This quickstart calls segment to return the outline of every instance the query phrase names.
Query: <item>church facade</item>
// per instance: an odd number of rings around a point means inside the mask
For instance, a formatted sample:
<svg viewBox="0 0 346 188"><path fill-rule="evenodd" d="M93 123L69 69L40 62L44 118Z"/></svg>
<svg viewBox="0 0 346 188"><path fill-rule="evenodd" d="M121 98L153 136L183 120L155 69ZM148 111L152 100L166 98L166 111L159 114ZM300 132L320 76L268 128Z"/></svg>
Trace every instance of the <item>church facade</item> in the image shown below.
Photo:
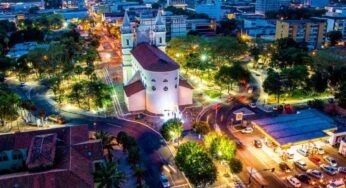
<svg viewBox="0 0 346 188"><path fill-rule="evenodd" d="M179 76L179 65L165 54L166 46L166 27L159 10L155 19L145 18L141 18L139 23L132 25L126 11L121 29L123 61L123 76L124 82L125 100L129 111L142 111L146 110L155 114L174 114L179 112L179 105L192 105L192 94L193 88L188 82Z"/></svg>

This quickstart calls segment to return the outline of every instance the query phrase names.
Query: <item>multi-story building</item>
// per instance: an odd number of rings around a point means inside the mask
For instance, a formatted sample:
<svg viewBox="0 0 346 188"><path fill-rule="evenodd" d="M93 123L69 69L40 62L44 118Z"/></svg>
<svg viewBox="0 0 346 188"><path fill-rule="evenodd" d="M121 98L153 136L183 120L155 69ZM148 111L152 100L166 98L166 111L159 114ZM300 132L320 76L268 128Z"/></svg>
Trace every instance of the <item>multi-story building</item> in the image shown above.
<svg viewBox="0 0 346 188"><path fill-rule="evenodd" d="M220 0L206 0L196 4L196 10L195 8L196 13L205 14L209 16L209 17L214 19L218 21L225 17L224 13L222 10L222 1Z"/></svg>
<svg viewBox="0 0 346 188"><path fill-rule="evenodd" d="M192 104L192 87L184 80L179 77L179 65L165 54L166 44L166 26L161 16L160 10L157 15L153 23L150 18L141 18L140 23L131 24L130 20L126 11L121 29L121 39L123 58L123 64L125 100L129 111L141 111L146 110L152 113L158 114L171 115L176 114L179 110L179 106Z"/></svg>
<svg viewBox="0 0 346 188"><path fill-rule="evenodd" d="M165 11L163 17L164 21L165 19L166 27L166 36L168 40L174 37L181 36L185 36L187 33L187 17L184 15L175 15L167 11Z"/></svg>
<svg viewBox="0 0 346 188"><path fill-rule="evenodd" d="M279 10L281 6L289 6L291 1L289 0L256 0L255 11L258 14L265 14L267 12L271 11L275 11Z"/></svg>
<svg viewBox="0 0 346 188"><path fill-rule="evenodd" d="M309 48L312 49L317 48L321 48L325 41L325 37L327 26L327 24L325 20L319 19L310 19L308 20L278 20L276 24L276 28L275 39L287 38L288 37L293 39L297 42L303 42L307 43Z"/></svg>
<svg viewBox="0 0 346 188"><path fill-rule="evenodd" d="M327 24L327 32L334 31L339 31L342 33L343 39L344 40L346 40L346 7L342 7L338 6L339 7L327 7L327 11L328 10L325 15L321 16L326 20Z"/></svg>
<svg viewBox="0 0 346 188"><path fill-rule="evenodd" d="M259 37L273 38L274 39L276 28L275 23L276 25L276 21L272 20L265 19L262 15L244 15L242 21L242 33L254 38Z"/></svg>
<svg viewBox="0 0 346 188"><path fill-rule="evenodd" d="M169 6L173 6L177 8L181 8L185 9L187 6L186 2L184 1L186 0L167 0L166 6L168 7Z"/></svg>

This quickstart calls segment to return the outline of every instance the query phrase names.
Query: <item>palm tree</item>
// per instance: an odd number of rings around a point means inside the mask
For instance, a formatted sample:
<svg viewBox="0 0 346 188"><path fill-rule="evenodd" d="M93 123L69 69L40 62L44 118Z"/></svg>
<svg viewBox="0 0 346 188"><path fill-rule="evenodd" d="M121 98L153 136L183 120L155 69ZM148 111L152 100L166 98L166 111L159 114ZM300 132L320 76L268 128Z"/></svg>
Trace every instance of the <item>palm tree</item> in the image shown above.
<svg viewBox="0 0 346 188"><path fill-rule="evenodd" d="M114 139L116 138L110 135L106 132L102 131L96 132L96 136L95 134L96 139L100 139L102 143L104 149L107 149L108 155L109 160L112 161L112 155L111 150L113 149L112 147L112 143L113 139Z"/></svg>
<svg viewBox="0 0 346 188"><path fill-rule="evenodd" d="M97 188L120 188L120 185L126 181L126 177L123 172L121 172L115 162L105 162L98 167L93 174L95 184L96 183L98 183Z"/></svg>
<svg viewBox="0 0 346 188"><path fill-rule="evenodd" d="M146 170L145 172L145 169L140 166L136 165L134 169L134 174L132 174L136 177L137 183L137 187L143 187L143 182Z"/></svg>

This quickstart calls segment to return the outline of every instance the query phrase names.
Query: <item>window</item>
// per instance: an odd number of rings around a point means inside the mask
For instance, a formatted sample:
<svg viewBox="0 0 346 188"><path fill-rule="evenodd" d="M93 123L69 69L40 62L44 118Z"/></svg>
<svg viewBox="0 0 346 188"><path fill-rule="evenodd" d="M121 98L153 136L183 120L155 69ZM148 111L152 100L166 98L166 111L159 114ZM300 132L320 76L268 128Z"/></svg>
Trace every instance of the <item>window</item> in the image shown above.
<svg viewBox="0 0 346 188"><path fill-rule="evenodd" d="M161 45L162 41L162 37L159 38L159 42Z"/></svg>
<svg viewBox="0 0 346 188"><path fill-rule="evenodd" d="M177 77L175 77L175 80L177 80Z"/></svg>
<svg viewBox="0 0 346 188"><path fill-rule="evenodd" d="M175 88L177 88L177 84L175 84Z"/></svg>
<svg viewBox="0 0 346 188"><path fill-rule="evenodd" d="M8 159L8 157L6 153L5 152L1 152L0 155L0 161L7 161Z"/></svg>
<svg viewBox="0 0 346 188"><path fill-rule="evenodd" d="M13 160L19 160L23 159L23 155L22 155L21 151L17 150L15 150L12 152L12 156Z"/></svg>
<svg viewBox="0 0 346 188"><path fill-rule="evenodd" d="M164 91L168 91L168 87L166 85L163 89Z"/></svg>
<svg viewBox="0 0 346 188"><path fill-rule="evenodd" d="M156 89L156 87L154 86L152 86L152 90L155 91Z"/></svg>
<svg viewBox="0 0 346 188"><path fill-rule="evenodd" d="M164 79L163 82L168 82L168 80L166 79Z"/></svg>
<svg viewBox="0 0 346 188"><path fill-rule="evenodd" d="M154 79L150 80L153 82L156 82L156 80Z"/></svg>
<svg viewBox="0 0 346 188"><path fill-rule="evenodd" d="M126 44L128 47L129 43L129 39L126 39Z"/></svg>

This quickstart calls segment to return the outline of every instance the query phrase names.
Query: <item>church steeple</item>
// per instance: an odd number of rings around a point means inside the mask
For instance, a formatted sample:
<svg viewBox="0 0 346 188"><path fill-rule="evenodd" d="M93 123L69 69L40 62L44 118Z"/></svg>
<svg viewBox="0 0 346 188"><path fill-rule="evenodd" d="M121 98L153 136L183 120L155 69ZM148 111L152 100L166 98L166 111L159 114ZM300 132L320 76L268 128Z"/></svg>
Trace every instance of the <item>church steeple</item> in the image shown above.
<svg viewBox="0 0 346 188"><path fill-rule="evenodd" d="M155 32L164 32L166 31L166 27L164 21L162 20L161 11L159 8L157 15L155 19L155 26L154 28Z"/></svg>
<svg viewBox="0 0 346 188"><path fill-rule="evenodd" d="M122 33L132 33L132 30L130 20L127 12L126 10L123 18L123 22L121 28Z"/></svg>

